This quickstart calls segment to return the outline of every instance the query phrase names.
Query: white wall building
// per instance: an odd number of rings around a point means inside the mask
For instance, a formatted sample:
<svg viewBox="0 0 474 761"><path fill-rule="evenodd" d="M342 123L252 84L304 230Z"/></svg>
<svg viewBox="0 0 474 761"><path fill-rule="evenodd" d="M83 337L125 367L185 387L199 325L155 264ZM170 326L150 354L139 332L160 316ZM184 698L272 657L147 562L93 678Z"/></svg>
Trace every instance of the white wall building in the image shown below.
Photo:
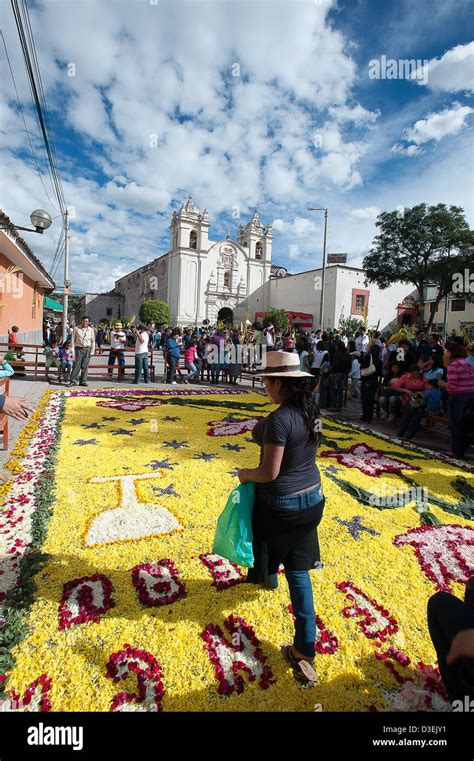
<svg viewBox="0 0 474 761"><path fill-rule="evenodd" d="M363 319L366 306L368 326L376 325L380 318L380 330L396 319L398 305L412 290L412 286L396 282L382 292L375 284L365 285L365 275L364 270L343 265L334 265L326 268L325 278L323 324L319 325L322 277L322 268L278 278L272 278L258 290L250 295L248 302L249 312L265 312L271 307L293 311L309 313L313 316L313 327L327 329L338 328L340 318L352 317Z"/></svg>

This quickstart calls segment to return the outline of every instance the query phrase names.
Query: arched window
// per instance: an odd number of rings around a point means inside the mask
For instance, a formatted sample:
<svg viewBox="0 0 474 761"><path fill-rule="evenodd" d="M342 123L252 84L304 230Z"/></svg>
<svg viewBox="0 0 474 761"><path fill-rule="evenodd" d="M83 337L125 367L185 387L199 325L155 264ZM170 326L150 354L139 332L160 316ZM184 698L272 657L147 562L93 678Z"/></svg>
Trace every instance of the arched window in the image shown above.
<svg viewBox="0 0 474 761"><path fill-rule="evenodd" d="M197 232L193 229L190 233L189 246L192 249L197 249Z"/></svg>
<svg viewBox="0 0 474 761"><path fill-rule="evenodd" d="M231 274L229 271L225 271L227 272L224 272L224 287L225 287L230 289L231 285Z"/></svg>
<svg viewBox="0 0 474 761"><path fill-rule="evenodd" d="M263 248L261 243L259 242L257 242L256 247L256 259L262 259L263 253Z"/></svg>

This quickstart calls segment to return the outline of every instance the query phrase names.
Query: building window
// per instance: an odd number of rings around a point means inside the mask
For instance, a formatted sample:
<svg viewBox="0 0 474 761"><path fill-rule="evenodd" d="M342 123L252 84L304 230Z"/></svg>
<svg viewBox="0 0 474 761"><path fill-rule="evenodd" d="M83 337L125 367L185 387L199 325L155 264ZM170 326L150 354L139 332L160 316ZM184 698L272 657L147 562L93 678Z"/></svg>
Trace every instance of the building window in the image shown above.
<svg viewBox="0 0 474 761"><path fill-rule="evenodd" d="M113 311L112 308L107 308L106 311L106 316L108 317L112 316Z"/></svg>
<svg viewBox="0 0 474 761"><path fill-rule="evenodd" d="M359 315L363 316L365 312L368 308L370 291L361 289L352 289L352 296L351 315Z"/></svg>
<svg viewBox="0 0 474 761"><path fill-rule="evenodd" d="M261 243L259 241L256 245L256 259L262 259L263 253L263 248Z"/></svg>
<svg viewBox="0 0 474 761"><path fill-rule="evenodd" d="M224 287L230 289L231 285L231 273L228 271L227 270L224 274Z"/></svg>
<svg viewBox="0 0 474 761"><path fill-rule="evenodd" d="M192 249L197 249L197 232L193 229L190 233L189 246Z"/></svg>
<svg viewBox="0 0 474 761"><path fill-rule="evenodd" d="M451 311L453 312L458 311L456 312L461 312L465 311L466 307L466 300L464 299L455 299L451 301Z"/></svg>

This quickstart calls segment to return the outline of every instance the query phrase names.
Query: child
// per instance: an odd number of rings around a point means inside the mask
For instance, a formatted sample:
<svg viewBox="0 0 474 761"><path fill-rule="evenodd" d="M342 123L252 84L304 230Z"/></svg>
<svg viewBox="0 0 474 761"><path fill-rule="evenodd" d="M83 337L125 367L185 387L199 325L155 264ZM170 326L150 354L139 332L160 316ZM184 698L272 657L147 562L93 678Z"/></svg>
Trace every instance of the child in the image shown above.
<svg viewBox="0 0 474 761"><path fill-rule="evenodd" d="M443 409L441 399L441 392L439 388L438 379L432 379L428 381L430 389L424 391L423 393L426 403L426 411L433 413L443 413Z"/></svg>
<svg viewBox="0 0 474 761"><path fill-rule="evenodd" d="M59 350L59 358L61 361L61 371L65 380L70 375L72 368L74 360L74 354L72 350L72 345L71 341L65 341L63 345Z"/></svg>
<svg viewBox="0 0 474 761"><path fill-rule="evenodd" d="M4 357L4 360L0 362L0 379L2 379L10 377L14 375L14 370L6 360Z"/></svg>
<svg viewBox="0 0 474 761"><path fill-rule="evenodd" d="M351 398L356 399L360 399L361 392L360 391L360 383L361 379L360 364L359 357L360 359L360 352L355 351L351 353L352 358L351 373L350 372L351 382Z"/></svg>
<svg viewBox="0 0 474 761"><path fill-rule="evenodd" d="M59 351L57 345L56 339L52 338L50 346L45 347L44 352L46 357L45 364L45 379L48 383L52 383L49 377L49 368L53 366L58 368L58 381L62 380L61 379L61 361L59 357Z"/></svg>

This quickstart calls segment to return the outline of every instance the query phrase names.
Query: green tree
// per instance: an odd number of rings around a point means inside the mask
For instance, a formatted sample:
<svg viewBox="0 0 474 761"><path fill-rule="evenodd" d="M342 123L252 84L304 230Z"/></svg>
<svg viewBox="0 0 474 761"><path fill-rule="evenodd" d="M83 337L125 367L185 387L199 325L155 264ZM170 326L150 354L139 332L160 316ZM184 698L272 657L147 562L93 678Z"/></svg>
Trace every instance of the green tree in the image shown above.
<svg viewBox="0 0 474 761"><path fill-rule="evenodd" d="M165 324L169 324L171 317L170 309L166 302L159 300L149 300L142 303L140 307L139 314L140 319L145 325L153 322L158 326Z"/></svg>
<svg viewBox="0 0 474 761"><path fill-rule="evenodd" d="M274 326L276 334L282 335L288 331L289 327L289 321L288 317L283 309L272 308L263 315L262 322L263 328L271 324Z"/></svg>
<svg viewBox="0 0 474 761"><path fill-rule="evenodd" d="M352 339L355 335L357 331L360 327L364 327L364 321L353 317L349 316L345 318L341 317L339 321L339 328L344 329L346 332L347 337Z"/></svg>
<svg viewBox="0 0 474 761"><path fill-rule="evenodd" d="M398 281L413 285L417 289L419 309L418 318L419 326L424 329L424 309L427 285L438 285L437 297L431 305L431 313L425 329L430 330L438 304L452 290L454 275L465 270L472 258L472 246L474 242L474 233L470 231L462 208L443 204L429 207L423 203L411 208L379 214L376 224L380 232L374 239L371 250L363 262L367 282L374 282L383 290Z"/></svg>

